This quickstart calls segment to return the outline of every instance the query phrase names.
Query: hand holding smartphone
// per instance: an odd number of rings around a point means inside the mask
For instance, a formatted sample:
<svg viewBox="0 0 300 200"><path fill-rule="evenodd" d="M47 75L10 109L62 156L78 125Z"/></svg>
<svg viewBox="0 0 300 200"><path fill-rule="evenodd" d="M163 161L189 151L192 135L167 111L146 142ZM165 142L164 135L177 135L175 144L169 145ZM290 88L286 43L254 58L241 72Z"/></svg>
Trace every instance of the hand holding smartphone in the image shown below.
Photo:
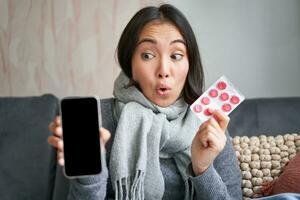
<svg viewBox="0 0 300 200"><path fill-rule="evenodd" d="M98 113L99 107L99 99L95 97L69 97L61 100L61 114L63 134L64 150L65 163L64 168L64 173L67 178L73 178L85 176L95 175L101 173L101 155L100 150L99 127L99 117Z"/></svg>

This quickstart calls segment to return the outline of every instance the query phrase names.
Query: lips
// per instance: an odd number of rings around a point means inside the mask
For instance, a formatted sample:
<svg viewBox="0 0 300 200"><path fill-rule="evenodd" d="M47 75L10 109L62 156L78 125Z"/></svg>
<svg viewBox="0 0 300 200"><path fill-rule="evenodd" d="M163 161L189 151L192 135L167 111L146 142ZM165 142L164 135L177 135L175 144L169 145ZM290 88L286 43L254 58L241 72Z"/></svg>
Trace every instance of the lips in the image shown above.
<svg viewBox="0 0 300 200"><path fill-rule="evenodd" d="M156 88L157 94L160 96L165 96L169 94L171 90L171 86L170 88L167 84L159 84Z"/></svg>

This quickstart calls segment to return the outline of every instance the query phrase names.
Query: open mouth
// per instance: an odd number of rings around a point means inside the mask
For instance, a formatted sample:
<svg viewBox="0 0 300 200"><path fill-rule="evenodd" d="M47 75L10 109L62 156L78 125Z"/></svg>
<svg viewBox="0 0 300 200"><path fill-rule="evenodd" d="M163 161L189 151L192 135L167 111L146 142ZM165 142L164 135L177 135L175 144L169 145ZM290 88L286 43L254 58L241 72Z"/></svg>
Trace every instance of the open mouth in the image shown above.
<svg viewBox="0 0 300 200"><path fill-rule="evenodd" d="M166 86L159 86L158 88L157 86L157 91L158 95L163 96L167 95L170 91L171 90L170 87Z"/></svg>

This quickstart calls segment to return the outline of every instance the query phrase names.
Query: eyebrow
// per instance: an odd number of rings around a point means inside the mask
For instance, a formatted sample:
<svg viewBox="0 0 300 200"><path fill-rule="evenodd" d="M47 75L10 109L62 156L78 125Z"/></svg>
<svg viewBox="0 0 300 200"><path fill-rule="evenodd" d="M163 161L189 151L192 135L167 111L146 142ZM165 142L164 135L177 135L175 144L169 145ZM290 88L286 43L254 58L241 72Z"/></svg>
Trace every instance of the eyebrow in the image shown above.
<svg viewBox="0 0 300 200"><path fill-rule="evenodd" d="M184 40L180 39L178 39L171 41L170 44L179 43L181 43L185 45L186 47L186 42Z"/></svg>
<svg viewBox="0 0 300 200"><path fill-rule="evenodd" d="M143 38L142 40L138 42L137 46L141 44L142 43L146 42L147 43L157 44L157 41L153 39L149 38Z"/></svg>
<svg viewBox="0 0 300 200"><path fill-rule="evenodd" d="M141 44L142 43L146 42L147 43L157 44L157 41L153 39L149 38L143 38L142 40L137 43L137 46ZM184 40L180 39L177 39L172 41L171 40L170 45L176 43L181 43L185 45L186 47L186 42Z"/></svg>

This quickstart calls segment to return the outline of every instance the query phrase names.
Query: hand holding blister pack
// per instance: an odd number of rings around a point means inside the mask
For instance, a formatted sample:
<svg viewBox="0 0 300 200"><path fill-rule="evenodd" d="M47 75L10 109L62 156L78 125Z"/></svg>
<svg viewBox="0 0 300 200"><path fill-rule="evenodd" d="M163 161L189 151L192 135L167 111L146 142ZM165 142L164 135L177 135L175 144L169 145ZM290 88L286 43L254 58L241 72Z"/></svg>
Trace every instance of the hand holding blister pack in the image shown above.
<svg viewBox="0 0 300 200"><path fill-rule="evenodd" d="M212 116L212 114L209 109L218 110L219 110L226 115L229 115L245 98L238 89L236 89L232 83L224 76L222 76L203 93L190 107L190 108L196 115L200 120L204 122Z"/></svg>

